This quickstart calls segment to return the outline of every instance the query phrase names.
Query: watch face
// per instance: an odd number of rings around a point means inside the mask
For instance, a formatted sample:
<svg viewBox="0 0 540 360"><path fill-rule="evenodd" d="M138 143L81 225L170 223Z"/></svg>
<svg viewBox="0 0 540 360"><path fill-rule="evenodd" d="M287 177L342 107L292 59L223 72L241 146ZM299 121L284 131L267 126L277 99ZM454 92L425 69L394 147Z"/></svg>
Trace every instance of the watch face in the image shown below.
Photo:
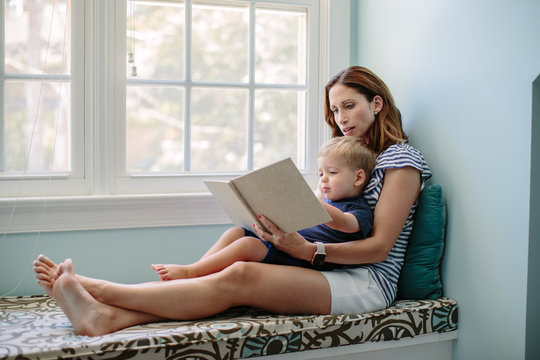
<svg viewBox="0 0 540 360"><path fill-rule="evenodd" d="M314 255L313 261L313 265L317 266L321 266L324 265L325 260L326 256L325 254L318 254L318 253Z"/></svg>

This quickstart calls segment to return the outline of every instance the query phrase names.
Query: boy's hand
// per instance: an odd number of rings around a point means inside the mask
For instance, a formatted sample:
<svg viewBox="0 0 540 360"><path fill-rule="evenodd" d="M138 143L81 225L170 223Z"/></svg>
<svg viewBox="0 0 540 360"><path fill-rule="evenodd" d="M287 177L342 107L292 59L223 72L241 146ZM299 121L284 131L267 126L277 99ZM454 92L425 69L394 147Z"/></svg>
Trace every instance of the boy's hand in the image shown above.
<svg viewBox="0 0 540 360"><path fill-rule="evenodd" d="M258 225L254 224L254 229L257 235L262 238L262 239L271 243L279 250L284 252L296 258L308 261L310 262L317 246L303 238L298 232L290 233L285 233L272 222L262 215L259 215L259 219L262 223L271 233L267 232Z"/></svg>

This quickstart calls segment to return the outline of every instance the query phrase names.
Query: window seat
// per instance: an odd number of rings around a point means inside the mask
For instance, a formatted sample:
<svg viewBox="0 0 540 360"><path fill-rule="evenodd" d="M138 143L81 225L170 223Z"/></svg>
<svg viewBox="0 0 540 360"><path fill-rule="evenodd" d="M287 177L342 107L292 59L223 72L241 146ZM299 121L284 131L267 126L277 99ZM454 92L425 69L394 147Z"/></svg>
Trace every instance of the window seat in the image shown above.
<svg viewBox="0 0 540 360"><path fill-rule="evenodd" d="M62 359L67 358L90 359L231 359L248 358L281 354L267 358L314 359L343 359L362 358L362 353L369 353L369 358L386 358L375 354L382 351L397 351L402 355L406 353L401 347L410 349L424 345L432 346L431 353L439 354L439 359L451 358L451 343L457 336L458 307L456 301L445 297L434 300L400 300L387 309L371 313L338 315L278 315L251 308L234 308L212 318L195 321L169 321L132 327L108 335L96 337L76 336L68 320L52 298L45 296L0 297L0 359ZM446 351L450 351L449 357L439 353L439 348L433 346L444 342ZM409 358L419 359L418 354L429 356L425 349L414 354L410 352Z"/></svg>

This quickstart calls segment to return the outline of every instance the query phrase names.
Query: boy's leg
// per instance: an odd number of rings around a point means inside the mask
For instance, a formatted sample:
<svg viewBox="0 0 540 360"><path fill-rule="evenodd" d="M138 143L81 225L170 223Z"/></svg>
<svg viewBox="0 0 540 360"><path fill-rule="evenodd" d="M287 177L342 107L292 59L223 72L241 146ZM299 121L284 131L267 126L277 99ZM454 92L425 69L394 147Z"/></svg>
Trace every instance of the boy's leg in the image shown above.
<svg viewBox="0 0 540 360"><path fill-rule="evenodd" d="M153 266L160 276L162 280L168 280L192 278L204 276L218 272L238 261L254 261L258 262L264 259L268 250L265 244L257 238L249 237L243 237L230 243L229 245L214 253L204 257L196 263L189 265L156 265Z"/></svg>
<svg viewBox="0 0 540 360"><path fill-rule="evenodd" d="M212 247L201 257L201 260L219 251L239 239L245 236L245 232L243 228L237 227L232 227L225 231ZM152 264L152 269L157 272L162 281L181 279L191 277L186 272L188 270L185 265L167 264Z"/></svg>
<svg viewBox="0 0 540 360"><path fill-rule="evenodd" d="M232 227L225 231L212 247L203 255L201 259L203 259L221 250L229 245L235 241L246 236L244 229L240 227Z"/></svg>

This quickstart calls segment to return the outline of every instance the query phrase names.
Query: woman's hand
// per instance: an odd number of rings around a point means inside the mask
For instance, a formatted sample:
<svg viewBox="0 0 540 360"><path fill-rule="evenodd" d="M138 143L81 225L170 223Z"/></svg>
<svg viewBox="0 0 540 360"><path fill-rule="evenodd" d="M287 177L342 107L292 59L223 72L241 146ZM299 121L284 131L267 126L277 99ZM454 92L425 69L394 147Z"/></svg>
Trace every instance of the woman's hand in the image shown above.
<svg viewBox="0 0 540 360"><path fill-rule="evenodd" d="M261 222L271 233L266 232L263 228L255 224L254 229L258 236L260 236L262 239L271 243L279 250L284 252L296 258L308 261L311 261L316 249L316 245L303 238L298 232L292 233L285 233L272 222L262 215L258 215Z"/></svg>

